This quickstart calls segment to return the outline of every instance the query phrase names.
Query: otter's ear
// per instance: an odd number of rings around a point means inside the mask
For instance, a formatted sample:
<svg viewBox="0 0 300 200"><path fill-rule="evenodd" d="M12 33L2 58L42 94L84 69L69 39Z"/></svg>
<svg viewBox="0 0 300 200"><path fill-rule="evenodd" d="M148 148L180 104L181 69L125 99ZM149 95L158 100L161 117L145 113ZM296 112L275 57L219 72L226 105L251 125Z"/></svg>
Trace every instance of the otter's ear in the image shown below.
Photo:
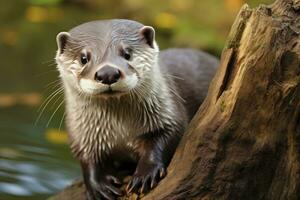
<svg viewBox="0 0 300 200"><path fill-rule="evenodd" d="M145 39L147 44L152 48L154 48L155 32L154 28L150 26L144 26L144 27L140 29L140 33L144 38Z"/></svg>
<svg viewBox="0 0 300 200"><path fill-rule="evenodd" d="M70 34L67 32L60 32L57 36L56 38L58 49L59 54L63 54L68 40L70 38Z"/></svg>

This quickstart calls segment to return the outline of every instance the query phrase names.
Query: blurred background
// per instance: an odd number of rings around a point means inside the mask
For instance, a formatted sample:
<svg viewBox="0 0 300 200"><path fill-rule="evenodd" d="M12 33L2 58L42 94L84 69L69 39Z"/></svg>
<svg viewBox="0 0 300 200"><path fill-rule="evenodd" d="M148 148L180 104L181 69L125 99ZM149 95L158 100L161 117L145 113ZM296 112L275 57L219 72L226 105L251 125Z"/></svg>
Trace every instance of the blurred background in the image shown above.
<svg viewBox="0 0 300 200"><path fill-rule="evenodd" d="M58 32L67 30L83 22L97 19L118 18L123 18L136 20L148 25L155 27L157 40L161 49L172 47L191 47L205 50L215 55L219 56L226 40L227 35L238 11L243 4L247 3L252 7L262 4L268 4L273 0L119 0L0 0L0 130L0 200L36 200L45 199L60 190L80 175L80 168L71 155L67 143L67 136L63 124L64 114L63 95L58 89L59 85L54 58L56 47L55 37Z"/></svg>

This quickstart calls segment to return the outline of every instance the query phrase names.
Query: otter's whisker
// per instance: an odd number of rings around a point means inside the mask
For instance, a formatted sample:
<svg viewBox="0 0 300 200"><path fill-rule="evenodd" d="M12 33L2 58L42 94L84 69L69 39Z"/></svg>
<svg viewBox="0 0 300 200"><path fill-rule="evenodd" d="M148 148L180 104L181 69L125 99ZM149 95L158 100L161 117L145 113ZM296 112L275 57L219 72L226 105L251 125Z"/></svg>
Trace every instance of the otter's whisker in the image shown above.
<svg viewBox="0 0 300 200"><path fill-rule="evenodd" d="M60 87L56 89L55 90L55 91L50 94L43 102L40 106L38 110L39 113L42 108L43 108L44 104L46 104L52 97L53 99L53 95L56 96L57 94L58 93L63 91L63 89L64 88Z"/></svg>
<svg viewBox="0 0 300 200"><path fill-rule="evenodd" d="M44 101L45 103L45 104L43 103L40 107L38 111L40 112L37 118L35 122L35 124L36 126L41 117L44 112L44 111L48 105L52 100L55 96L59 95L63 90L63 88L59 88L54 92ZM40 111L41 107L43 109Z"/></svg>
<svg viewBox="0 0 300 200"><path fill-rule="evenodd" d="M53 113L47 123L46 127L48 127L55 114L64 102L64 99L58 106Z"/></svg>
<svg viewBox="0 0 300 200"><path fill-rule="evenodd" d="M59 132L61 129L61 127L66 114L65 110L61 119L59 127Z"/></svg>
<svg viewBox="0 0 300 200"><path fill-rule="evenodd" d="M46 88L45 89L43 93L47 93L47 91L51 90L55 90L59 88L63 87L61 83L59 81L58 83L54 83Z"/></svg>
<svg viewBox="0 0 300 200"><path fill-rule="evenodd" d="M51 87L50 86L55 84L56 86L56 83L59 83L62 81L59 79L52 81L45 86L45 88ZM59 84L57 84L57 85L58 85Z"/></svg>
<svg viewBox="0 0 300 200"><path fill-rule="evenodd" d="M175 75L166 74L162 75L164 76L168 78L168 77L177 79L181 80L185 80L183 78Z"/></svg>
<svg viewBox="0 0 300 200"><path fill-rule="evenodd" d="M50 69L52 70L48 70L44 72L42 72L40 73L35 75L35 77L40 77L48 74L52 72L56 72L58 70L54 69ZM53 65L54 65L54 64L53 63Z"/></svg>

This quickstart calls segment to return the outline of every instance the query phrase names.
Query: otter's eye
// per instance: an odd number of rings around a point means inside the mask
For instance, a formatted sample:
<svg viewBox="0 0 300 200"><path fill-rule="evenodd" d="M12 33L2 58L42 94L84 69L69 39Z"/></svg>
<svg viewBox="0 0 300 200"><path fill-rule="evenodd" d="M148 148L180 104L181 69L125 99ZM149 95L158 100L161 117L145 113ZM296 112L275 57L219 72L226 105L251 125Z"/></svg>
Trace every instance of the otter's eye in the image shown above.
<svg viewBox="0 0 300 200"><path fill-rule="evenodd" d="M80 60L82 65L84 65L88 63L90 59L90 58L89 54L83 53L81 53Z"/></svg>
<svg viewBox="0 0 300 200"><path fill-rule="evenodd" d="M126 53L125 52L124 57L126 60L130 60L131 56L129 53Z"/></svg>
<svg viewBox="0 0 300 200"><path fill-rule="evenodd" d="M132 49L128 48L127 48L123 50L121 54L122 57L127 60L130 60L132 56Z"/></svg>

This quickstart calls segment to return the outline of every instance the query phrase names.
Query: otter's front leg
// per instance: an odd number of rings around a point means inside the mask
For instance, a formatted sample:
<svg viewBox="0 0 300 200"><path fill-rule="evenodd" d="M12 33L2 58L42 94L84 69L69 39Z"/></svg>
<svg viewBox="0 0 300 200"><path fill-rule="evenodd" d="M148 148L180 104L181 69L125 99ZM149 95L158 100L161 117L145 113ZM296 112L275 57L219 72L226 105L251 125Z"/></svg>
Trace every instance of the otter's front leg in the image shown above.
<svg viewBox="0 0 300 200"><path fill-rule="evenodd" d="M90 200L100 200L104 199L111 200L115 200L117 196L121 196L122 195L122 191L117 187L116 186L121 184L121 182L108 171L109 167L94 163L89 163L81 162L82 169L83 173L83 176L87 192L87 199Z"/></svg>
<svg viewBox="0 0 300 200"><path fill-rule="evenodd" d="M170 133L165 130L161 129L154 132L147 133L142 135L137 138L134 143L135 151L139 157L138 163L134 174L131 180L128 184L126 188L127 192L143 193L147 193L150 189L154 188L157 184L166 174L166 169L173 155L181 136L181 133Z"/></svg>

